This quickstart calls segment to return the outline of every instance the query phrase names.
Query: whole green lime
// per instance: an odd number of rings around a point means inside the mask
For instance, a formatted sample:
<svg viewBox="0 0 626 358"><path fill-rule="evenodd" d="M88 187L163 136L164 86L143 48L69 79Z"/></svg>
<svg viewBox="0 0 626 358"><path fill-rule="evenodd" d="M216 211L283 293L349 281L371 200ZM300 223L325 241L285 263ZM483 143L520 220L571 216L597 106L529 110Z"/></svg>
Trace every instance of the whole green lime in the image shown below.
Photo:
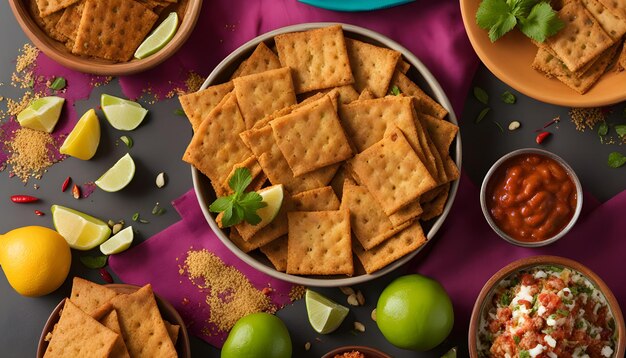
<svg viewBox="0 0 626 358"><path fill-rule="evenodd" d="M242 357L253 358L287 358L291 357L292 349L292 345L289 333L283 322L276 316L266 313L253 313L238 320L230 332L223 346L221 353L221 358L238 358Z"/></svg>
<svg viewBox="0 0 626 358"><path fill-rule="evenodd" d="M387 340L394 345L400 348L421 351L425 351L433 348L440 344L449 334L453 326L454 318L452 303L444 288L435 280L416 274L412 274L397 278L386 287L379 298L376 309L377 317L376 321L379 328Z"/></svg>

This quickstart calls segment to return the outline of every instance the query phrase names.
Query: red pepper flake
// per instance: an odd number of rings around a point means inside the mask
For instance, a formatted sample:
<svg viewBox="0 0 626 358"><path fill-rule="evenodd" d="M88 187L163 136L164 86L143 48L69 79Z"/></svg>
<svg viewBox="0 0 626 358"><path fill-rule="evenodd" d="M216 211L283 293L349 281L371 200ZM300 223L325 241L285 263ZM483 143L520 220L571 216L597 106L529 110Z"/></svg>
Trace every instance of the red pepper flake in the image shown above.
<svg viewBox="0 0 626 358"><path fill-rule="evenodd" d="M182 304L184 305L188 305L190 302L188 298L184 297L182 300Z"/></svg>
<svg viewBox="0 0 626 358"><path fill-rule="evenodd" d="M9 178L13 178L16 174L14 172L10 172L8 176Z"/></svg>
<svg viewBox="0 0 626 358"><path fill-rule="evenodd" d="M65 192L69 186L69 185L71 182L71 177L68 176L64 181L61 188L62 192Z"/></svg>
<svg viewBox="0 0 626 358"><path fill-rule="evenodd" d="M542 144L545 140L545 139L551 135L551 133L549 132L544 131L544 132L539 133L536 138L536 143L538 144Z"/></svg>
<svg viewBox="0 0 626 358"><path fill-rule="evenodd" d="M10 197L11 201L15 203L30 203L35 202L39 200L37 197L26 195L14 195Z"/></svg>
<svg viewBox="0 0 626 358"><path fill-rule="evenodd" d="M273 289L269 287L265 287L262 289L262 293L267 296L268 295L273 292Z"/></svg>
<svg viewBox="0 0 626 358"><path fill-rule="evenodd" d="M99 271L99 273L103 280L108 283L114 283L114 281L112 277L108 271L107 272L106 268L100 268Z"/></svg>
<svg viewBox="0 0 626 358"><path fill-rule="evenodd" d="M45 213L39 210L35 210L34 213L38 216L44 216L45 214Z"/></svg>
<svg viewBox="0 0 626 358"><path fill-rule="evenodd" d="M535 130L535 132L540 132L544 129L549 127L560 122L560 117L557 116L548 122L544 124L544 126L540 129Z"/></svg>
<svg viewBox="0 0 626 358"><path fill-rule="evenodd" d="M76 184L74 184L72 188L72 194L75 199L80 199L81 194L80 187Z"/></svg>

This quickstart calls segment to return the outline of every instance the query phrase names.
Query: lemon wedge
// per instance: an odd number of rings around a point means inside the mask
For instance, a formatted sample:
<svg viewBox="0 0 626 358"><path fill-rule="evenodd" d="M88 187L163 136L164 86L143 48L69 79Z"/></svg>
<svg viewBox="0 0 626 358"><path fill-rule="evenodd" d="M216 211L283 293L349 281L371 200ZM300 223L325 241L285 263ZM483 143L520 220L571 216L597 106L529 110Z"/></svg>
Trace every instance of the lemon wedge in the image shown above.
<svg viewBox="0 0 626 358"><path fill-rule="evenodd" d="M84 251L89 250L99 245L110 237L111 231L106 223L94 217L76 210L54 204L51 208L53 223L56 230L67 242L71 248Z"/></svg>
<svg viewBox="0 0 626 358"><path fill-rule="evenodd" d="M99 144L100 138L100 127L99 120L94 110L92 108L82 116L65 140L60 149L60 153L72 156L84 160L90 160L95 154Z"/></svg>
<svg viewBox="0 0 626 358"><path fill-rule="evenodd" d="M59 119L65 99L57 96L50 96L37 99L32 102L23 110L18 114L17 119L20 125L20 126L49 133L53 131Z"/></svg>

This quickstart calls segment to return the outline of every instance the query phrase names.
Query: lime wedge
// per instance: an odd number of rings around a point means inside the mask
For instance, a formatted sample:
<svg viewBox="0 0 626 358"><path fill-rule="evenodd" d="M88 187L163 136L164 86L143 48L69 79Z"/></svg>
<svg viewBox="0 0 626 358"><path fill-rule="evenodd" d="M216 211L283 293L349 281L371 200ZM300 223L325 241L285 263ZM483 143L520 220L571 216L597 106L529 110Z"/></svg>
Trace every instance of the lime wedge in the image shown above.
<svg viewBox="0 0 626 358"><path fill-rule="evenodd" d="M143 108L139 103L106 94L102 94L101 99L101 106L106 118L115 129L129 131L134 129L139 126L147 114L148 110Z"/></svg>
<svg viewBox="0 0 626 358"><path fill-rule="evenodd" d="M458 348L454 347L444 354L441 358L456 358L457 356L457 349Z"/></svg>
<svg viewBox="0 0 626 358"><path fill-rule="evenodd" d="M263 227L267 225L274 220L278 213L281 207L283 201L284 193L282 184L278 184L264 189L259 191L258 194L262 197L262 201L268 205L256 211L257 215L261 218L261 222L257 224Z"/></svg>
<svg viewBox="0 0 626 358"><path fill-rule="evenodd" d="M20 125L24 127L49 133L53 131L55 126L59 119L60 115L65 99L57 96L50 96L37 99L30 103L28 107L27 107L18 114L17 119Z"/></svg>
<svg viewBox="0 0 626 358"><path fill-rule="evenodd" d="M98 147L100 139L100 129L99 120L94 110L91 109L82 116L65 140L60 149L60 153L65 154L84 160L88 160L92 158Z"/></svg>
<svg viewBox="0 0 626 358"><path fill-rule="evenodd" d="M99 245L110 237L111 231L105 222L84 213L65 207L57 205L53 205L51 209L54 227L59 234L64 237L71 248L79 250L89 250Z"/></svg>
<svg viewBox="0 0 626 358"><path fill-rule="evenodd" d="M315 331L321 334L327 334L332 332L339 327L347 315L349 311L347 307L340 305L333 301L314 291L308 289L306 290L305 301L309 322Z"/></svg>
<svg viewBox="0 0 626 358"><path fill-rule="evenodd" d="M108 192L115 192L120 190L127 186L133 178L135 173L135 164L130 154L126 154L121 158L94 183L101 189Z"/></svg>
<svg viewBox="0 0 626 358"><path fill-rule="evenodd" d="M178 17L176 12L171 12L163 21L141 44L137 49L134 55L135 58L142 59L147 57L155 53L164 47L173 37L176 32L178 25Z"/></svg>
<svg viewBox="0 0 626 358"><path fill-rule="evenodd" d="M100 250L104 255L108 255L120 253L124 251L129 248L133 240L134 235L132 225L122 230L100 245Z"/></svg>

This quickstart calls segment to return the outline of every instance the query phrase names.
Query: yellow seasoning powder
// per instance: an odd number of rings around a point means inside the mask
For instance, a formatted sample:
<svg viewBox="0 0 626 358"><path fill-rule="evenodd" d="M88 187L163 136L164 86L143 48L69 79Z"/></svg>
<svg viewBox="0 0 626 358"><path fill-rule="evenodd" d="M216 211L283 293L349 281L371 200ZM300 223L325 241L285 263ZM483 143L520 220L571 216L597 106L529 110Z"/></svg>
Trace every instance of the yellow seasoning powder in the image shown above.
<svg viewBox="0 0 626 358"><path fill-rule="evenodd" d="M27 182L29 177L34 177L39 180L47 168L53 164L50 153L50 148L54 145L54 141L51 135L45 132L34 130L27 128L21 128L16 131L12 140L5 142L5 146L9 149L9 157L7 161L12 167L13 173L20 178L23 182Z"/></svg>

